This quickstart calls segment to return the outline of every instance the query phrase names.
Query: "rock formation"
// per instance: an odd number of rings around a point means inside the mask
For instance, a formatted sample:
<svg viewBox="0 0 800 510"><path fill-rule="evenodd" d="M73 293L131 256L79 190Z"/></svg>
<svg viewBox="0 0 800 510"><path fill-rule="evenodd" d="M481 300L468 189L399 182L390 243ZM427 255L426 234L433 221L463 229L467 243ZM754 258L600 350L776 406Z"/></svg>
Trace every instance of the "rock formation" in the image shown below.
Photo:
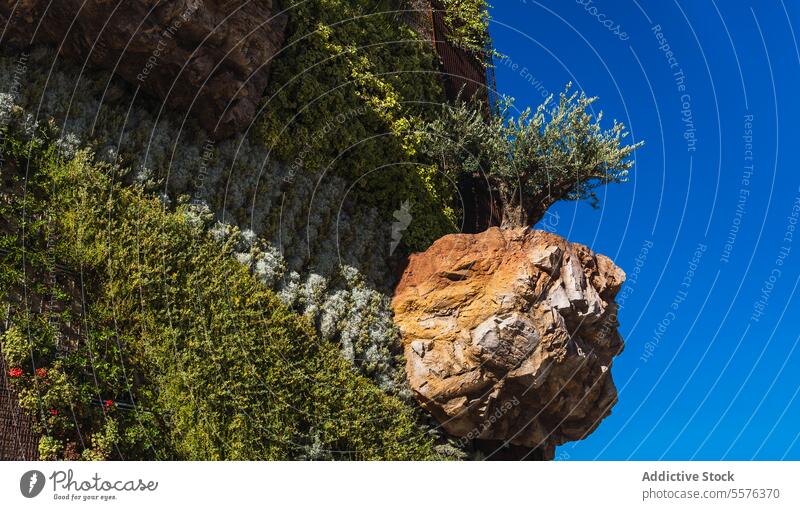
<svg viewBox="0 0 800 510"><path fill-rule="evenodd" d="M551 456L556 445L582 438L594 430L616 402L616 390L608 367L624 345L617 331L615 296L624 282L625 273L604 256L552 234L528 229L505 230L493 228L479 234L454 234L439 239L426 252L412 255L392 300L396 323L402 332L408 380L421 405L432 413L449 435L496 444L508 443L546 452L545 457Z"/></svg>
<svg viewBox="0 0 800 510"><path fill-rule="evenodd" d="M268 80L268 70L272 58L282 45L287 18L268 0L253 2L242 0L126 0L122 2L95 0L0 0L0 22L5 30L1 44L25 47L38 42L51 44L57 47L61 56L112 71L136 87L164 101L168 106L183 112L189 111L212 137L222 138L232 135L251 123Z"/></svg>

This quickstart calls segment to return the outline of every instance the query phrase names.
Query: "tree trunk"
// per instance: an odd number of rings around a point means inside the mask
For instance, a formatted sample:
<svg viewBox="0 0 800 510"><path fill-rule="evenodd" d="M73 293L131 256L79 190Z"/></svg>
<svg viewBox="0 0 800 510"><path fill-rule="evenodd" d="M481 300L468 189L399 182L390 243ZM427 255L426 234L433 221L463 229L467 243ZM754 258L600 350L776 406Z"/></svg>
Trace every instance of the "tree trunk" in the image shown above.
<svg viewBox="0 0 800 510"><path fill-rule="evenodd" d="M549 208L560 199L565 199L575 185L567 182L531 197L527 197L517 189L511 189L498 182L483 175L465 175L459 178L459 191L463 206L464 223L462 229L462 233L480 233L494 226L509 229L533 226L541 220Z"/></svg>
<svg viewBox="0 0 800 510"><path fill-rule="evenodd" d="M458 185L460 198L463 206L463 218L462 233L480 233L493 226L501 226L503 222L503 206L499 191L482 175L462 175L459 179Z"/></svg>

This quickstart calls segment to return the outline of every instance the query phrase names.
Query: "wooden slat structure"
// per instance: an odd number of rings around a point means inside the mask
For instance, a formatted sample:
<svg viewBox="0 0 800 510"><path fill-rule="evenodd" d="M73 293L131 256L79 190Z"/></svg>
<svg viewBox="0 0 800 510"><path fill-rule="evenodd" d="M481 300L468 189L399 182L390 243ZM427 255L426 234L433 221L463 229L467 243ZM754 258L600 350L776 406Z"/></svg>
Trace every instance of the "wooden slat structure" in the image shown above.
<svg viewBox="0 0 800 510"><path fill-rule="evenodd" d="M448 101L453 101L461 94L461 99L474 99L483 104L486 118L494 114L497 101L496 85L492 57L491 40L487 41L487 47L482 53L457 45L451 36L451 30L446 21L446 10L440 0L406 0L407 4L412 10L413 14L406 17L406 22L423 38L431 41L432 46L440 60L442 81ZM501 206L497 196L493 196L484 175L461 175L458 182L459 192L463 206L463 216L462 233L480 233L491 225L499 225L502 219Z"/></svg>
<svg viewBox="0 0 800 510"><path fill-rule="evenodd" d="M445 22L446 12L438 0L431 0L433 42L435 49L441 60L445 90L448 98L454 100L461 91L463 99L476 99L489 105L486 67L484 62L485 56L476 54L453 43L450 36L450 30Z"/></svg>
<svg viewBox="0 0 800 510"><path fill-rule="evenodd" d="M474 98L487 105L487 112L493 106L496 93L495 89L494 72L491 60L492 53L489 48L483 52L476 52L459 46L451 36L451 31L446 22L446 11L440 0L405 0L408 11L403 17L405 22L424 39L429 40L441 63L441 76L448 100L454 100L463 89L462 98L467 99Z"/></svg>
<svg viewBox="0 0 800 510"><path fill-rule="evenodd" d="M0 369L2 373L0 377L0 460L36 460L38 456L37 451L38 439L33 430L32 421L20 408L16 393L9 385L8 374L9 369L3 356L0 353Z"/></svg>

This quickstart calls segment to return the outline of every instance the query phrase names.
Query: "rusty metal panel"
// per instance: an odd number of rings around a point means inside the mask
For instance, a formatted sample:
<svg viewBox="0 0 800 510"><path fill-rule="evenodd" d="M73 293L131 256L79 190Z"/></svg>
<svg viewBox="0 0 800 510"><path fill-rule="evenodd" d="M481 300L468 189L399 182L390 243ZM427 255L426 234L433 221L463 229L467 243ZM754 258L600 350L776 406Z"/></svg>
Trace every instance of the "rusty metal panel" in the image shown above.
<svg viewBox="0 0 800 510"><path fill-rule="evenodd" d="M438 1L431 1L435 49L441 60L443 68L443 77L447 98L453 101L461 91L463 98L467 99L474 98L488 104L487 75L483 60L483 56L456 45L449 38L449 30L445 22L445 12L442 5Z"/></svg>

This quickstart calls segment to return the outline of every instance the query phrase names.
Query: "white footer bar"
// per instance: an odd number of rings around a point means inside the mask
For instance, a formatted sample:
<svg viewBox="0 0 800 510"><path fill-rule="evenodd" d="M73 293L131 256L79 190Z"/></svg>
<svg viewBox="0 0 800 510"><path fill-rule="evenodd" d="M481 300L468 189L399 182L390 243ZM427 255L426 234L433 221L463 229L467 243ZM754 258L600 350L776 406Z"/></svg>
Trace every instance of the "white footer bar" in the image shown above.
<svg viewBox="0 0 800 510"><path fill-rule="evenodd" d="M443 508L457 507L468 508L580 508L677 508L800 508L800 462L555 462L367 463L207 462L116 462L94 463L39 462L0 462L0 500L5 508L141 508L145 505L166 504L211 506L257 504L259 508L329 507L376 509Z"/></svg>

